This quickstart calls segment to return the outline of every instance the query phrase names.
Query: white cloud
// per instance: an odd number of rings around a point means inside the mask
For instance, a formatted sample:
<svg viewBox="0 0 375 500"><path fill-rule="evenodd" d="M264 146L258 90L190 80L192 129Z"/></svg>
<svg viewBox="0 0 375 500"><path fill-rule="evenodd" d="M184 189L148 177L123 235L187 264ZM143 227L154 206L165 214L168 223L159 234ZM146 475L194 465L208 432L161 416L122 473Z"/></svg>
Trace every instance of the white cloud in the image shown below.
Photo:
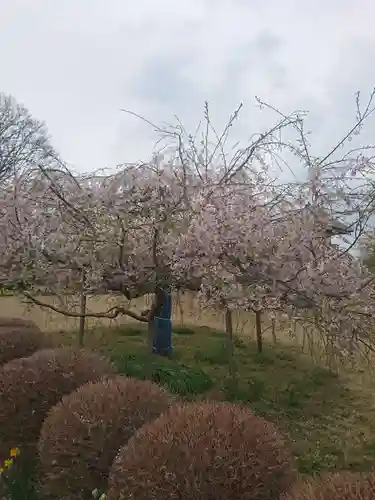
<svg viewBox="0 0 375 500"><path fill-rule="evenodd" d="M28 107L33 114L47 122L55 143L64 158L82 171L148 157L156 138L147 127L121 112L120 108L131 109L157 122L172 121L175 113L191 128L200 120L205 99L210 100L213 117L222 126L228 114L243 100L245 105L241 120L232 133L242 140L265 126L269 116L259 115L254 106L254 96L258 95L286 112L299 108L312 110L311 124L314 128L313 143L318 150L340 135L354 117L353 93L360 88L367 92L375 83L374 57L375 53L375 34L373 27L375 4L369 0L358 3L340 0L310 2L266 0L192 0L183 3L170 0L89 0L54 2L47 0L0 0L1 90L11 93ZM371 127L365 138L371 140Z"/></svg>

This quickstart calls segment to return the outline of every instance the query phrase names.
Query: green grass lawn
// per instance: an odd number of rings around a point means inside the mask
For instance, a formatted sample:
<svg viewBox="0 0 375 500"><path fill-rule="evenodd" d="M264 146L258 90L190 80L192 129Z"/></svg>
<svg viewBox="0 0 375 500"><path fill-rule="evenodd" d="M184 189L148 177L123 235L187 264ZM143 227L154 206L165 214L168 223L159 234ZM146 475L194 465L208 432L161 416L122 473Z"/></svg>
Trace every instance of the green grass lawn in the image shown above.
<svg viewBox="0 0 375 500"><path fill-rule="evenodd" d="M257 354L254 343L240 338L235 338L235 358L237 370L237 384L228 378L228 367L224 334L205 327L195 328L176 328L173 337L174 352L170 359L147 354L144 325L135 325L121 328L95 330L86 334L86 346L105 353L113 359L120 373L143 379L149 378L187 399L217 399L243 403L250 406L254 412L274 422L285 435L294 453L300 472L308 474L335 469L345 469L366 471L375 467L375 409L373 400L365 392L356 390L343 378L313 364L308 356L301 354L300 350L289 347L265 345L263 354ZM61 334L61 343L67 345L75 342L74 334Z"/></svg>

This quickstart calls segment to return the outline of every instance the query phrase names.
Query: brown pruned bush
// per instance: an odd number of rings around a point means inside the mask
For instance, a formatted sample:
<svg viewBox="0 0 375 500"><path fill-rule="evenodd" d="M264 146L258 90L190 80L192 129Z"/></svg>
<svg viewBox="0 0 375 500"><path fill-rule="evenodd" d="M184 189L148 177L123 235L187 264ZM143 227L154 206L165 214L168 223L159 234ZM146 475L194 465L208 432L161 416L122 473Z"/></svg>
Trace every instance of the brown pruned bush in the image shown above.
<svg viewBox="0 0 375 500"><path fill-rule="evenodd" d="M261 500L278 499L280 494L289 490L295 479L295 474L290 453L284 446L281 438L273 425L261 418L256 417L248 408L227 403L212 402L203 404L194 403L173 407L152 423L146 425L139 430L120 451L113 464L110 475L108 495L108 500L116 500L132 498L139 500L173 500L180 498L187 500Z"/></svg>
<svg viewBox="0 0 375 500"><path fill-rule="evenodd" d="M33 322L19 318L0 318L0 366L14 359L30 356L35 352L39 350L53 347L52 343Z"/></svg>
<svg viewBox="0 0 375 500"><path fill-rule="evenodd" d="M33 321L21 318L7 317L0 317L0 332L5 328L24 328L39 329L35 323Z"/></svg>
<svg viewBox="0 0 375 500"><path fill-rule="evenodd" d="M293 488L292 492L282 496L282 500L375 500L375 474L365 474L345 472L341 472L335 474L323 477L318 480L312 480L301 483L297 483Z"/></svg>
<svg viewBox="0 0 375 500"><path fill-rule="evenodd" d="M39 451L38 484L42 497L71 500L91 499L93 490L97 488L101 491L106 491L109 471L119 448L125 444L138 428L156 418L174 403L174 398L165 390L151 382L119 377L94 383L88 383L66 397L50 411L43 425L38 447Z"/></svg>
<svg viewBox="0 0 375 500"><path fill-rule="evenodd" d="M58 403L62 396L68 394L89 381L97 380L114 371L110 362L106 359L93 352L76 349L64 348L41 350L26 358L16 359L0 367L0 459L7 458L10 447L20 447L22 457L31 456L29 452L35 452L34 447L39 437L40 430L48 410Z"/></svg>

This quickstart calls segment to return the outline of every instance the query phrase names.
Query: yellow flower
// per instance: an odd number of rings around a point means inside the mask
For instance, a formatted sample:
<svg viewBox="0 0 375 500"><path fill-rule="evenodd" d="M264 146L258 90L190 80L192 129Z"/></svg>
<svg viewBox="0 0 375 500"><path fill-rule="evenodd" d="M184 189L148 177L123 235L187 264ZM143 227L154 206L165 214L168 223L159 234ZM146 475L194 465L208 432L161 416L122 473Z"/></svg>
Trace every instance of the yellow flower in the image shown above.
<svg viewBox="0 0 375 500"><path fill-rule="evenodd" d="M19 448L18 448L14 447L16 448L11 448L10 451L10 456L13 457L17 457L20 453L20 452Z"/></svg>
<svg viewBox="0 0 375 500"><path fill-rule="evenodd" d="M0 475L4 472L4 468L0 468Z"/></svg>
<svg viewBox="0 0 375 500"><path fill-rule="evenodd" d="M107 496L105 493L101 493L103 494L99 497L99 500L105 500Z"/></svg>
<svg viewBox="0 0 375 500"><path fill-rule="evenodd" d="M4 461L4 467L6 468L10 466L13 462L13 459L8 459Z"/></svg>

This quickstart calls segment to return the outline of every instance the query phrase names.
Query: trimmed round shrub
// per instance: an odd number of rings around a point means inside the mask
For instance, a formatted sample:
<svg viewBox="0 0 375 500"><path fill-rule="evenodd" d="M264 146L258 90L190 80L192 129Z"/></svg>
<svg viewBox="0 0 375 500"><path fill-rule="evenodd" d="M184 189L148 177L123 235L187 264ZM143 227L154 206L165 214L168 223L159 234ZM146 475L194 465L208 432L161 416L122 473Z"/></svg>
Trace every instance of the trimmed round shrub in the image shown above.
<svg viewBox="0 0 375 500"><path fill-rule="evenodd" d="M47 498L74 500L91 499L93 490L97 488L100 492L106 490L109 470L120 447L125 444L138 428L156 418L173 404L174 398L165 390L151 382L118 376L112 379L93 383L88 383L66 397L50 411L43 425L38 448L39 454L38 480L40 493Z"/></svg>
<svg viewBox="0 0 375 500"><path fill-rule="evenodd" d="M17 318L0 318L0 365L4 364L14 359L29 356L38 350L52 347L52 343L33 322Z"/></svg>
<svg viewBox="0 0 375 500"><path fill-rule="evenodd" d="M39 329L35 323L33 321L21 318L5 317L0 317L0 332L2 328L16 327L17 328L21 327L28 328Z"/></svg>
<svg viewBox="0 0 375 500"><path fill-rule="evenodd" d="M19 447L22 456L27 456L30 451L35 451L34 447L38 439L43 422L47 413L54 405L58 403L62 396L68 394L89 381L97 380L114 371L111 363L106 359L93 352L76 349L65 348L41 350L26 358L16 359L0 367L0 459L7 458L11 447Z"/></svg>
<svg viewBox="0 0 375 500"><path fill-rule="evenodd" d="M222 500L277 500L280 494L289 490L296 477L290 454L284 446L281 438L273 425L261 418L256 417L248 408L227 403L212 402L200 404L194 403L173 407L153 422L139 429L126 445L120 451L113 464L110 475L108 494L108 500L116 500L133 498L139 500L173 500L180 498L187 500L205 500L209 499Z"/></svg>
<svg viewBox="0 0 375 500"><path fill-rule="evenodd" d="M301 483L295 485L292 492L283 496L282 500L371 500L375 499L375 474L364 474L345 472L341 472L330 476L326 476L318 480Z"/></svg>

